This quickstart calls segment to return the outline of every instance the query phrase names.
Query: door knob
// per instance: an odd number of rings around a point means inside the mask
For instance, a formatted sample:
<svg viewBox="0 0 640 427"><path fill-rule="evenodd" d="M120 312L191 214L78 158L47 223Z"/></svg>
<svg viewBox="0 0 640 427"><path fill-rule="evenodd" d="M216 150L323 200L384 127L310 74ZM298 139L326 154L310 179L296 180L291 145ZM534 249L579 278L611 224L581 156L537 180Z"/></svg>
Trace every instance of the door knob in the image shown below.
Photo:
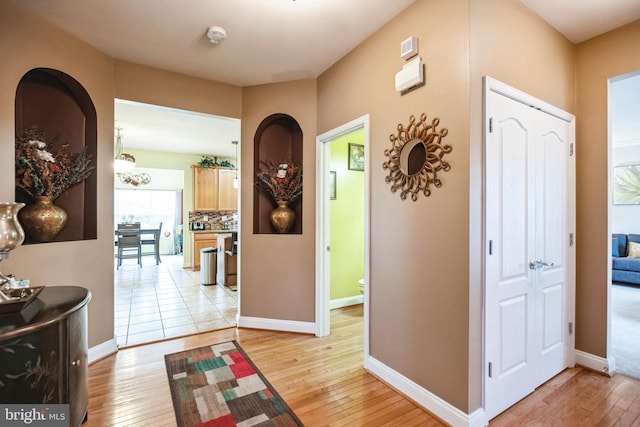
<svg viewBox="0 0 640 427"><path fill-rule="evenodd" d="M529 268L533 270L538 269L540 269L544 267L553 267L555 264L552 262L548 262L542 260L542 259L539 259L535 260L531 260L529 263Z"/></svg>

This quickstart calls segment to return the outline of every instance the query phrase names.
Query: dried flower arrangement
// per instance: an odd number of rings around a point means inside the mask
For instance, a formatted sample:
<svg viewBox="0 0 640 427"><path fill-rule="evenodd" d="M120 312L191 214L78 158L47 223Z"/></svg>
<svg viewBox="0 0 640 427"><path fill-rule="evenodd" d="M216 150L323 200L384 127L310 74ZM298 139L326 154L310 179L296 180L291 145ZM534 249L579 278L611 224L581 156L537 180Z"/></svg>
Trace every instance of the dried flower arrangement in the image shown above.
<svg viewBox="0 0 640 427"><path fill-rule="evenodd" d="M257 174L259 188L271 195L274 201L283 201L292 202L302 195L302 170L301 166L296 165L289 161L278 163L271 161L261 161L263 166Z"/></svg>
<svg viewBox="0 0 640 427"><path fill-rule="evenodd" d="M91 156L87 154L85 148L75 153L68 152L68 144L59 144L59 135L47 143L44 133L39 130L38 126L34 125L16 137L15 146L15 165L16 173L15 178L16 186L30 196L48 196L57 197L74 185L81 182L90 176L91 172L94 168L91 164Z"/></svg>

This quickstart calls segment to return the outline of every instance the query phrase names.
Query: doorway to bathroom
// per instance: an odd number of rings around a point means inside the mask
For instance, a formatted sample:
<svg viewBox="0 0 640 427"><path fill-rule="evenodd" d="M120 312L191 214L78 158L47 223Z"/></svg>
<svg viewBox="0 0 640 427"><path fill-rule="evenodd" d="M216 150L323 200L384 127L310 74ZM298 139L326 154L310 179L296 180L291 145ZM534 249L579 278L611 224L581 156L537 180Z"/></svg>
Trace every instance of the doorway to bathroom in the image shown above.
<svg viewBox="0 0 640 427"><path fill-rule="evenodd" d="M316 336L325 336L330 334L330 309L364 303L364 330L365 368L368 351L368 305L370 216L369 205L369 116L365 115L317 137L317 223L316 270Z"/></svg>

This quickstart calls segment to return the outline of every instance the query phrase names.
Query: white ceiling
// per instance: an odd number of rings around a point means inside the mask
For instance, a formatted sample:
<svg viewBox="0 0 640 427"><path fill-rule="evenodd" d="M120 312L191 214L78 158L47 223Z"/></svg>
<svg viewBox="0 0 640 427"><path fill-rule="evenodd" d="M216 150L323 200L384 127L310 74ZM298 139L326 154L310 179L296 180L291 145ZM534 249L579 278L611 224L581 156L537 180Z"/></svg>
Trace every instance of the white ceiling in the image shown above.
<svg viewBox="0 0 640 427"><path fill-rule="evenodd" d="M214 155L223 158L236 159L236 146L230 141L240 141L240 119L216 116L122 100L116 100L114 113L115 117L115 128L121 128L121 141L125 149L134 148L156 151L165 151L179 153L190 153Z"/></svg>
<svg viewBox="0 0 640 427"><path fill-rule="evenodd" d="M524 4L564 35L570 41L576 44L584 41L636 20L640 19L640 0L522 0Z"/></svg>
<svg viewBox="0 0 640 427"><path fill-rule="evenodd" d="M421 0L110 0L15 0L42 17L115 58L243 87L318 76L413 2ZM154 118L155 112L144 105L116 104L116 126L123 127L123 142L125 146L163 151L188 151L227 156L231 140L239 140L239 131L214 130L207 124L198 130L203 114L194 119L184 112L166 109L158 111L162 118ZM640 18L640 0L520 0L575 44ZM227 40L217 45L210 43L204 34L210 25L221 26L227 31ZM192 120L187 126L179 124L182 119ZM223 118L220 123L230 125Z"/></svg>

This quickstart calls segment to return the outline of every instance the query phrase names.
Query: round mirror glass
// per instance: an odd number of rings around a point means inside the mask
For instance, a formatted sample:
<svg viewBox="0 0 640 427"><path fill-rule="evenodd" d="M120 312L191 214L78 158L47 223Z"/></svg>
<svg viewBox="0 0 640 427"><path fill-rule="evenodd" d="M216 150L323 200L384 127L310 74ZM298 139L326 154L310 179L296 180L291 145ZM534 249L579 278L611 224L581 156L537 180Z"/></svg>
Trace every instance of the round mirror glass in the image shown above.
<svg viewBox="0 0 640 427"><path fill-rule="evenodd" d="M417 137L408 141L401 149L399 165L401 170L405 175L412 176L420 172L424 166L426 161L426 147L423 141Z"/></svg>

